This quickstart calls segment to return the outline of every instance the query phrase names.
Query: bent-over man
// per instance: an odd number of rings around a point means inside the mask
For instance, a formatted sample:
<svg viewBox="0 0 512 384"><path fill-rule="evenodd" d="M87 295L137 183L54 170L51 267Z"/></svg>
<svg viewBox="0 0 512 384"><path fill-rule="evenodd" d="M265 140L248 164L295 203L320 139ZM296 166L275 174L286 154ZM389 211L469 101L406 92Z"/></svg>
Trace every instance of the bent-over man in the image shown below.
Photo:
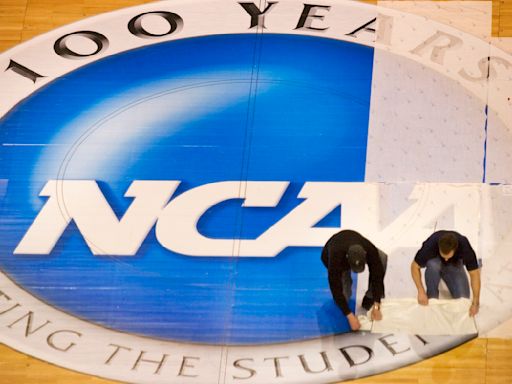
<svg viewBox="0 0 512 384"><path fill-rule="evenodd" d="M381 320L380 302L384 294L384 277L387 265L387 255L356 231L350 230L342 230L331 237L324 246L321 258L328 271L329 286L335 302L345 315L352 330L358 330L361 325L357 318L348 306L352 291L352 283L351 272L360 273L364 271L366 265L368 265L369 273L369 282L368 289L362 301L362 307L368 310L372 308L372 319Z"/></svg>

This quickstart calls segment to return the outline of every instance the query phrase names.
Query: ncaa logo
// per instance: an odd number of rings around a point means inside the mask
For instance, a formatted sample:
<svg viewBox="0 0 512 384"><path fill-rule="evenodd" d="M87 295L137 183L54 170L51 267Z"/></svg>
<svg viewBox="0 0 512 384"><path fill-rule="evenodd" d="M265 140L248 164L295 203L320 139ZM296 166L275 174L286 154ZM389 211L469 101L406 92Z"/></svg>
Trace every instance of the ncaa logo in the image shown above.
<svg viewBox="0 0 512 384"><path fill-rule="evenodd" d="M460 109L456 96L451 118L476 120L492 113L505 128L511 125L500 112L506 105L507 90L501 90L495 112L481 107L482 82L503 76L512 64L506 53L495 50L491 64L481 42L470 36L413 16L356 3L336 1L307 4L287 0L264 3L220 1L166 1L118 11L59 29L3 54L2 95L0 192L2 229L0 233L0 340L23 352L83 373L131 382L230 383L310 382L326 383L386 371L443 351L474 337L470 334L450 337L397 334L348 333L349 326L332 300L319 251L329 237L342 228L359 228L389 252L415 248L430 231L432 222L461 227L474 239L479 239L479 223L471 219L485 210L480 197L495 191L481 182L510 182L508 171L501 169L494 150L479 156L488 139L479 133L467 152L476 154L443 176L427 174L415 163L398 177L391 173L396 147L379 148L394 135L386 130L385 121L401 122L398 111L387 110L376 68L401 68L400 75L422 72L440 84L440 94L451 81L466 104ZM388 222L382 217L383 206L400 206L397 195L407 202ZM426 100L411 100L403 116L425 107ZM451 51L460 49L472 62L466 68ZM413 24L418 33L407 33ZM403 276L396 284L408 284Z"/></svg>

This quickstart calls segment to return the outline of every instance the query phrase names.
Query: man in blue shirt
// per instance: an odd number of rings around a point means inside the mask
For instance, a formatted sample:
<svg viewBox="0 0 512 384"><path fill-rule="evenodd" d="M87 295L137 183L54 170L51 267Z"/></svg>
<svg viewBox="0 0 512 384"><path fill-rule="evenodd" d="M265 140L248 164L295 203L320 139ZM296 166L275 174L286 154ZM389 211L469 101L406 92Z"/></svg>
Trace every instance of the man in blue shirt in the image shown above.
<svg viewBox="0 0 512 384"><path fill-rule="evenodd" d="M470 290L467 276L464 267L469 273L473 298L469 313L471 317L479 312L480 282L480 270L476 255L467 238L457 232L441 230L434 233L424 242L421 248L417 253L411 265L411 274L418 291L418 303L422 305L428 305L428 298L439 298L439 284L441 279L445 282L453 298L470 298ZM421 273L421 268L426 268L425 274L426 292L423 285Z"/></svg>

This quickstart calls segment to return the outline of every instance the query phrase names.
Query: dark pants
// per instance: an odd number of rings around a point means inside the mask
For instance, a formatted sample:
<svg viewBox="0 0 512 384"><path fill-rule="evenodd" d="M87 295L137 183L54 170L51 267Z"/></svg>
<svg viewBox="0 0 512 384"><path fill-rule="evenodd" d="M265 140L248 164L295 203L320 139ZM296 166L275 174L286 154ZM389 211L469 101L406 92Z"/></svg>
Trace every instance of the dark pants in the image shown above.
<svg viewBox="0 0 512 384"><path fill-rule="evenodd" d="M439 284L441 279L445 282L453 298L470 298L470 293L469 284L463 263L460 259L455 263L445 263L438 257L428 260L426 265L425 278L427 289L427 294L428 298L439 298Z"/></svg>

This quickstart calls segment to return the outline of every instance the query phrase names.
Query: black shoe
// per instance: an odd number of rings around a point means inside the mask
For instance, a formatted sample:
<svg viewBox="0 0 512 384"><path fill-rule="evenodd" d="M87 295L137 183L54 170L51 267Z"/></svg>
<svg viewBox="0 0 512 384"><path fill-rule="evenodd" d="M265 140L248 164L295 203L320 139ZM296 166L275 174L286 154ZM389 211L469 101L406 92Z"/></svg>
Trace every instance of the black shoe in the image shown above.
<svg viewBox="0 0 512 384"><path fill-rule="evenodd" d="M368 311L369 310L372 308L374 301L373 299L366 296L365 295L362 301L362 307L366 310Z"/></svg>

